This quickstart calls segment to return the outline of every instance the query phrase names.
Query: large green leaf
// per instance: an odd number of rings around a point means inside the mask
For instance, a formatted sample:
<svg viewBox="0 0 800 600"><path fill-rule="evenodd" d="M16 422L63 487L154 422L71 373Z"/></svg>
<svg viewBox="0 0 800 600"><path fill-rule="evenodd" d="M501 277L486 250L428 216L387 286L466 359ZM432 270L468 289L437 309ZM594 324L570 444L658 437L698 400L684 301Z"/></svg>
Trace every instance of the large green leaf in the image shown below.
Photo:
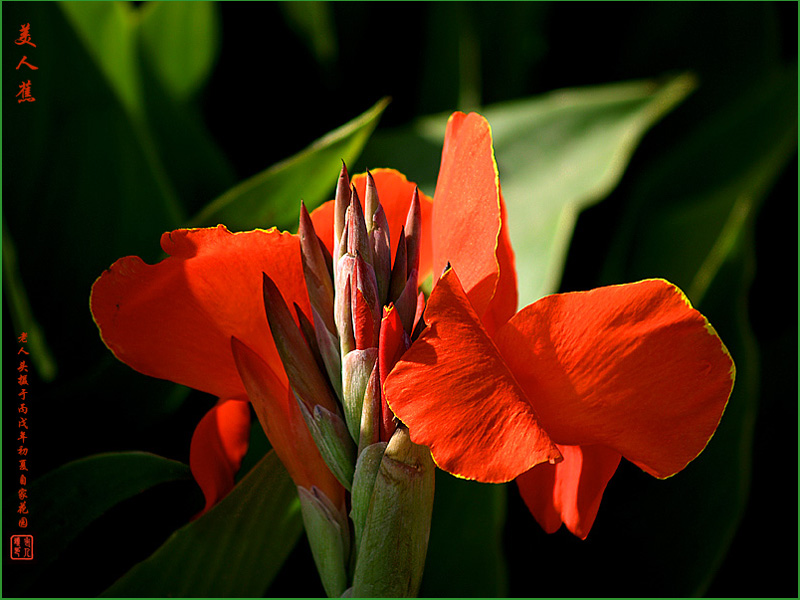
<svg viewBox="0 0 800 600"><path fill-rule="evenodd" d="M302 527L296 488L274 452L270 451L248 475L222 501L206 514L177 531L149 558L138 564L105 592L104 596L225 597L260 597L278 571L299 537Z"/></svg>
<svg viewBox="0 0 800 600"><path fill-rule="evenodd" d="M191 478L188 466L182 463L144 452L126 452L94 455L68 463L43 476L32 483L29 490L31 514L36 515L37 541L46 551L39 555L37 568L42 568L57 558L80 533L92 522L114 506L160 483Z"/></svg>
<svg viewBox="0 0 800 600"><path fill-rule="evenodd" d="M303 199L310 210L332 196L342 160L351 165L361 152L388 103L388 99L382 99L365 113L317 140L301 152L244 181L216 199L191 220L191 226L209 226L223 223L231 229L243 230L261 227L275 226L288 230L296 225L300 199Z"/></svg>
<svg viewBox="0 0 800 600"><path fill-rule="evenodd" d="M492 126L495 151L504 198L507 204L509 231L516 258L520 305L525 305L557 289L576 218L581 209L603 198L618 182L636 146L645 132L689 93L695 85L691 76L683 75L662 82L644 81L558 91L543 96L485 108L481 111ZM374 166L392 166L402 170L428 192L432 191L447 117L442 115L419 120L411 129L380 134L368 145L364 155Z"/></svg>

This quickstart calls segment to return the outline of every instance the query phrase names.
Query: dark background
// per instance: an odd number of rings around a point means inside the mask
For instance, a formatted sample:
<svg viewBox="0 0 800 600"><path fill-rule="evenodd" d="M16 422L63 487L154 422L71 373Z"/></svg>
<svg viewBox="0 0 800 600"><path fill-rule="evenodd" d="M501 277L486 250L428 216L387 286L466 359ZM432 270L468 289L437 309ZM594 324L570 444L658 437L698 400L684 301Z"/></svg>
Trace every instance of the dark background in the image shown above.
<svg viewBox="0 0 800 600"><path fill-rule="evenodd" d="M758 94L760 83L778 68L797 69L797 3L334 3L333 12L337 54L321 62L288 24L280 3L259 4L228 2L220 4L222 49L208 84L193 106L227 162L219 167L237 182L294 153L388 95L393 99L379 127L403 126L418 116L458 108L457 43L459 32L468 31L477 44L481 105L534 95L560 88L651 77L688 70L698 75L699 89L644 138L618 188L602 203L585 211L579 219L562 283L562 290L585 289L604 283L606 264L637 189L637 177L660 160L662 153L744 93ZM88 291L95 276L126 251L111 250L96 262L65 269L53 257L61 245L100 244L101 217L81 214L82 231L64 234L64 213L74 209L37 200L37 190L59 179L50 144L67 144L81 129L62 130L72 110L101 109L108 100L96 82L97 73L74 68L65 87L43 89L48 70L70 69L70 53L81 51L56 5L3 4L4 75L3 218L16 243L20 268L31 304L59 365L59 374L51 384L30 377L31 472L38 476L68 461L98 452L139 449L187 462L192 429L214 400L193 391L187 401L164 406L171 385L141 377L112 358L98 337L88 310ZM753 441L750 499L727 556L705 592L710 596L797 596L797 157L793 156L756 216L754 240L755 276L749 295L748 314L760 355L759 403ZM621 559L615 568L592 568L592 547L614 535L604 511L631 488L644 485L642 473L625 461L609 487L593 532L585 543L563 532L547 537L527 512L513 485L509 486L507 524L503 539L510 596L584 596L620 593L658 595L659 584ZM149 553L203 504L192 482L158 487L117 507L88 529L34 591L40 595L95 595ZM9 92L14 76L8 41L18 30L17 21L33 23L33 34L46 41L62 35L64 56L44 60L35 76L41 83L42 102L25 108L37 110L24 135L12 121L19 110ZM18 390L9 374L15 364L17 328L12 323L4 294L3 315L4 477L4 535L11 515L7 502L16 489L16 463L9 440L18 433L10 401ZM303 538L271 589L269 595L319 595L323 592L311 570L308 546ZM226 189L197 185L194 194L183 195L190 215ZM4 561L4 596L14 592L20 565Z"/></svg>

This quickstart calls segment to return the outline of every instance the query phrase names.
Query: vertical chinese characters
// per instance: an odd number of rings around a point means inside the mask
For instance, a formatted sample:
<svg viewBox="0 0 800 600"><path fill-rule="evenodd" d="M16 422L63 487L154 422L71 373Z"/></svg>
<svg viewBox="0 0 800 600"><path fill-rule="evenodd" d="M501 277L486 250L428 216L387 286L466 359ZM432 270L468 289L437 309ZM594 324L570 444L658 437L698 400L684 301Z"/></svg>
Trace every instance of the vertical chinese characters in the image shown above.
<svg viewBox="0 0 800 600"><path fill-rule="evenodd" d="M35 102L35 98L32 94L31 89L33 80L29 79L27 81L23 80L20 82L19 91L16 95L18 99L18 103L29 102ZM30 32L31 27L30 23L21 25L19 37L14 42L17 46L28 45L36 48L36 44L33 43ZM28 61L28 56L24 54L15 69L18 70L24 65L30 70L38 70L39 68Z"/></svg>

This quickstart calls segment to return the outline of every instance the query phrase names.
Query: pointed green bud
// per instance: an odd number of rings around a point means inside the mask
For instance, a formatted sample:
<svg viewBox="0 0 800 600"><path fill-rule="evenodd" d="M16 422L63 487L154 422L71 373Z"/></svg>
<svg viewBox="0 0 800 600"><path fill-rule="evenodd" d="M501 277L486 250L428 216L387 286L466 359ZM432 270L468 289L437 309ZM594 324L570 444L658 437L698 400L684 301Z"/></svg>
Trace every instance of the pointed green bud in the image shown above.
<svg viewBox="0 0 800 600"><path fill-rule="evenodd" d="M361 418L360 433L358 443L358 455L360 456L365 448L379 441L380 435L380 422L382 417L380 371L378 362L377 360L371 374L365 391Z"/></svg>
<svg viewBox="0 0 800 600"><path fill-rule="evenodd" d="M347 254L340 259L340 274L341 278L337 290L335 300L335 312L334 316L339 339L341 357L356 348L355 342L352 309L352 277L355 264L354 258Z"/></svg>
<svg viewBox="0 0 800 600"><path fill-rule="evenodd" d="M378 287L378 299L381 306L386 305L391 276L391 250L389 229L389 225L383 207L379 205L373 217L372 229L370 233L370 239L373 258L373 265Z"/></svg>
<svg viewBox="0 0 800 600"><path fill-rule="evenodd" d="M364 215L358 195L355 186L352 186L352 190L351 201L348 213L347 233L348 237L347 252L352 255L361 255L366 261L371 263L371 253L369 240Z"/></svg>
<svg viewBox="0 0 800 600"><path fill-rule="evenodd" d="M342 256L346 255L349 242L348 235L348 229L347 224L350 220L350 209L348 205L345 217L345 227L339 240L338 243L335 247L335 259L334 282L337 287L341 280L338 267L338 263Z"/></svg>
<svg viewBox="0 0 800 600"><path fill-rule="evenodd" d="M313 556L325 590L329 597L339 597L344 593L347 587L346 565L349 557L349 528L345 517L320 489L313 485L310 490L298 485L298 491L304 524Z"/></svg>
<svg viewBox="0 0 800 600"><path fill-rule="evenodd" d="M406 241L407 267L407 274L410 275L413 270L419 270L420 251L421 239L421 207L419 197L419 190L415 187L413 194L412 199L404 229L404 233Z"/></svg>
<svg viewBox="0 0 800 600"><path fill-rule="evenodd" d="M342 397L341 378L341 359L339 339L337 334L328 331L317 311L312 306L312 314L314 321L314 331L320 355L324 364L329 380L341 402Z"/></svg>
<svg viewBox="0 0 800 600"><path fill-rule="evenodd" d="M263 273L263 289L265 308L271 332L277 349L292 388L303 401L312 406L318 404L332 408L337 405L326 377L322 373L303 335L293 319L280 291L270 277Z"/></svg>
<svg viewBox="0 0 800 600"><path fill-rule="evenodd" d="M332 472L343 486L349 491L352 485L353 471L356 458L356 450L345 423L340 416L318 405L311 409L295 393L295 397L305 421L321 455Z"/></svg>
<svg viewBox="0 0 800 600"><path fill-rule="evenodd" d="M386 304L393 302L401 295L406 285L408 276L407 263L407 257L404 227L401 230L397 245L395 256L395 261L391 272L390 285Z"/></svg>
<svg viewBox="0 0 800 600"><path fill-rule="evenodd" d="M341 239L346 225L346 212L350 202L350 180L345 163L342 160L342 168L338 180L335 194L334 207L334 248L338 248Z"/></svg>
<svg viewBox="0 0 800 600"><path fill-rule="evenodd" d="M363 530L365 524L377 474L388 442L378 442L365 448L357 460L353 481L350 516L354 526L354 548L358 551Z"/></svg>
<svg viewBox="0 0 800 600"><path fill-rule="evenodd" d="M359 442L363 404L366 390L377 359L377 348L370 348L362 350L354 350L344 356L342 368L343 394L343 402L345 418L349 432L355 442Z"/></svg>
<svg viewBox="0 0 800 600"><path fill-rule="evenodd" d="M323 318L325 324L329 331L335 331L333 316L334 289L330 271L323 252L323 246L315 231L311 218L303 202L301 203L298 233L301 244L301 255L304 275L311 304Z"/></svg>
<svg viewBox="0 0 800 600"><path fill-rule="evenodd" d="M434 495L434 465L428 448L411 443L407 428L399 425L387 446L377 474L366 520L358 548L353 584L353 595L357 597L415 597L419 589L427 550Z"/></svg>

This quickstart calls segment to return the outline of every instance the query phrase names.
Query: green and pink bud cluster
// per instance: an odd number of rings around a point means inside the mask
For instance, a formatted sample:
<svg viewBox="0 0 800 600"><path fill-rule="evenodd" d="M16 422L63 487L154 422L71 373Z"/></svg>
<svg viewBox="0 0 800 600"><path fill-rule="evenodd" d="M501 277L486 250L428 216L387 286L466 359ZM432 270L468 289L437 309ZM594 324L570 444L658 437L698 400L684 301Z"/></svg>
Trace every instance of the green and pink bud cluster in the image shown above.
<svg viewBox="0 0 800 600"><path fill-rule="evenodd" d="M348 493L348 516L317 488L299 488L303 517L317 566L328 596L416 596L421 578L427 547L434 490L434 467L428 448L412 444L406 428L396 420L383 395L382 382L411 343L414 327L423 328L424 295L418 291L421 218L419 195L415 189L407 218L396 245L394 264L388 222L373 179L368 172L363 206L343 164L334 199L334 251L332 257L314 229L313 221L302 203L299 226L303 267L312 313L306 316L295 304L293 317L274 282L264 276L264 295L270 327L297 402L323 459ZM324 407L337 406L336 413Z"/></svg>

